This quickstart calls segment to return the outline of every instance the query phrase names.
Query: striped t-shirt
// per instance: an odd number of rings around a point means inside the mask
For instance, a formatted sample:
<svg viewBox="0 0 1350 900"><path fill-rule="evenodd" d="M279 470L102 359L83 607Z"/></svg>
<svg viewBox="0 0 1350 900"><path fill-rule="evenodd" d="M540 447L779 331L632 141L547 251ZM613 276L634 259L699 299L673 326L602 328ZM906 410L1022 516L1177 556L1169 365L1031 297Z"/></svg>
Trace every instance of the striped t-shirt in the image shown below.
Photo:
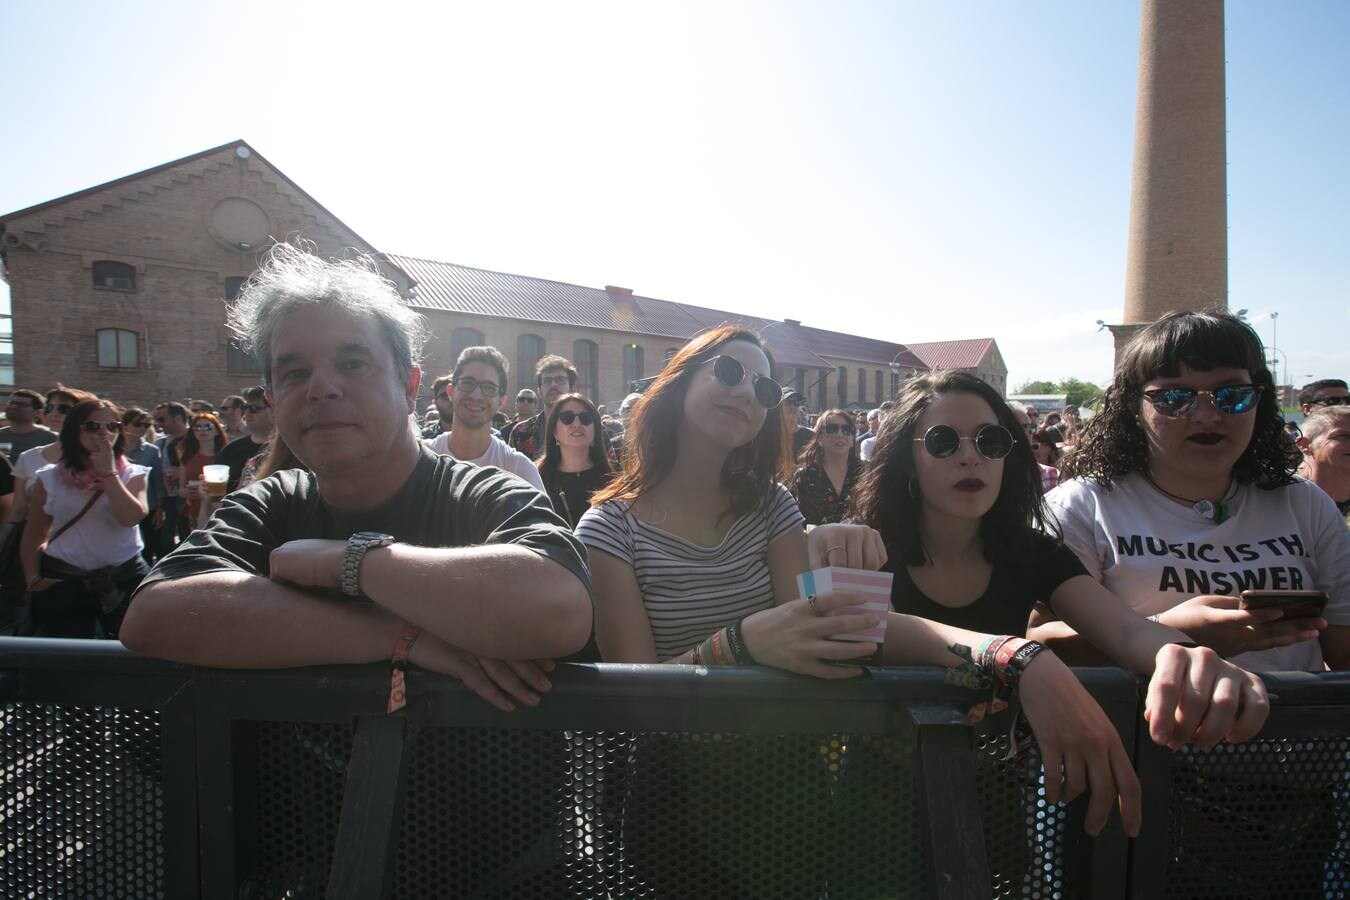
<svg viewBox="0 0 1350 900"><path fill-rule="evenodd" d="M747 513L735 522L717 547L705 547L637 519L627 502L609 501L584 513L575 532L590 552L602 551L633 568L651 626L658 659L666 659L685 653L714 631L752 613L774 606L774 593L767 557L768 546L786 533L802 527L803 518L792 495L782 485L774 485L765 510Z"/></svg>

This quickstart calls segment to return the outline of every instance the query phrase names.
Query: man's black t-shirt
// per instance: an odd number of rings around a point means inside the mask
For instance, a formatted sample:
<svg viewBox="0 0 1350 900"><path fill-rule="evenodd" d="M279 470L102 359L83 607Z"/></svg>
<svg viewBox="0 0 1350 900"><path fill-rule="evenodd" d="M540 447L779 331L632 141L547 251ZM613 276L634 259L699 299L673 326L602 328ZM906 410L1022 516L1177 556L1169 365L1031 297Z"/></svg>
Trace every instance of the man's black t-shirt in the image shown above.
<svg viewBox="0 0 1350 900"><path fill-rule="evenodd" d="M1044 535L1036 535L1029 558L1021 560L1016 570L1006 563L995 563L988 587L975 602L963 607L954 608L935 603L915 585L903 563L888 562L882 570L894 572L891 604L897 612L913 615L952 626L988 634L1025 636L1031 610L1038 601L1049 606L1049 598L1061 584L1073 577L1088 574L1077 556L1064 545Z"/></svg>
<svg viewBox="0 0 1350 900"><path fill-rule="evenodd" d="M507 543L527 548L560 564L591 589L583 547L551 507L547 497L514 476L491 467L481 467L435 454L424 447L410 477L394 497L374 510L355 512L332 509L320 499L314 474L299 469L284 470L226 496L205 527L195 532L156 564L137 590L157 581L213 572L242 572L266 577L271 551L287 541L302 539L344 539L361 530L392 534L399 542L428 547L456 547Z"/></svg>
<svg viewBox="0 0 1350 900"><path fill-rule="evenodd" d="M266 447L266 442L260 444L255 442L249 434L231 441L217 453L214 461L215 465L229 465L228 490L232 491L237 489L244 465Z"/></svg>

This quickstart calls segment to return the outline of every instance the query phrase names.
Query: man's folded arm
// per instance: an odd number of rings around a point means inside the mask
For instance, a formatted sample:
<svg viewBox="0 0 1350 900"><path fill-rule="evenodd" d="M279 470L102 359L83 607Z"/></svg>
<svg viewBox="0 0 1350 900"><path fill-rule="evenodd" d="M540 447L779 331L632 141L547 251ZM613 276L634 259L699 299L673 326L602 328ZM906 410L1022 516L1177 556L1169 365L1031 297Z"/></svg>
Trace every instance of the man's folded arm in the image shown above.
<svg viewBox="0 0 1350 900"><path fill-rule="evenodd" d="M274 582L267 578L238 571L216 571L155 581L140 588L128 610L119 637L128 648L143 655L203 666L230 668L280 668L311 665L372 662L388 658L401 628L395 615L373 604L339 601Z"/></svg>

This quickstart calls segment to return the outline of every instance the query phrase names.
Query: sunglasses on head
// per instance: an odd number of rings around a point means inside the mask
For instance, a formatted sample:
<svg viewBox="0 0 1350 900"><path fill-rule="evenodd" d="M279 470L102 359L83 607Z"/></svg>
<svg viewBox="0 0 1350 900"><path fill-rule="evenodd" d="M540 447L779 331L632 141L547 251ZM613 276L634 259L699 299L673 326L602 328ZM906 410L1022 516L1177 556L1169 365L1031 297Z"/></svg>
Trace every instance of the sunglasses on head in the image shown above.
<svg viewBox="0 0 1350 900"><path fill-rule="evenodd" d="M246 413L256 415L270 408L265 404L257 404L251 403L244 406L243 409Z"/></svg>
<svg viewBox="0 0 1350 900"><path fill-rule="evenodd" d="M74 406L70 404L59 404L47 403L44 408L45 413L52 413L67 414Z"/></svg>
<svg viewBox="0 0 1350 900"><path fill-rule="evenodd" d="M86 421L81 424L81 430L87 433L94 434L98 433L106 428L107 432L116 434L121 432L123 427L121 422L115 421L102 423L94 421Z"/></svg>
<svg viewBox="0 0 1350 900"><path fill-rule="evenodd" d="M569 410L558 413L558 419L564 426L570 426L579 419L582 426L591 426L594 422L594 416L588 411L584 411L578 412Z"/></svg>
<svg viewBox="0 0 1350 900"><path fill-rule="evenodd" d="M737 387L745 381L748 369L738 360L732 356L718 355L711 360L714 374L719 383L727 387ZM751 372L752 385L756 399L766 410L775 408L781 404L783 391L781 385L771 378Z"/></svg>
<svg viewBox="0 0 1350 900"><path fill-rule="evenodd" d="M480 391L484 399L492 399L498 396L501 388L495 383L487 381L480 381L468 375L456 379L453 383L454 390L458 391L464 394L471 394L476 390Z"/></svg>
<svg viewBox="0 0 1350 900"><path fill-rule="evenodd" d="M1219 412L1230 415L1244 414L1253 410L1262 390L1260 386L1245 384L1221 387L1213 391L1205 391L1186 388L1164 388L1144 391L1143 395L1161 415L1171 418L1185 417L1195 409L1200 396L1207 396Z"/></svg>
<svg viewBox="0 0 1350 900"><path fill-rule="evenodd" d="M1350 405L1350 396L1340 397L1342 396L1331 396L1317 399L1310 401L1310 405L1316 405L1326 407L1341 405Z"/></svg>
<svg viewBox="0 0 1350 900"><path fill-rule="evenodd" d="M854 426L846 424L842 425L835 423L829 423L824 426L823 432L828 435L833 435L842 432L849 435L856 435L856 430Z"/></svg>
<svg viewBox="0 0 1350 900"><path fill-rule="evenodd" d="M1014 446L1013 434L1005 427L995 424L985 424L978 429L974 436L962 436L953 426L942 424L931 426L922 438L913 439L915 443L922 443L929 454L934 458L945 459L955 455L964 441L972 441L980 455L989 460L1000 460L1008 456Z"/></svg>

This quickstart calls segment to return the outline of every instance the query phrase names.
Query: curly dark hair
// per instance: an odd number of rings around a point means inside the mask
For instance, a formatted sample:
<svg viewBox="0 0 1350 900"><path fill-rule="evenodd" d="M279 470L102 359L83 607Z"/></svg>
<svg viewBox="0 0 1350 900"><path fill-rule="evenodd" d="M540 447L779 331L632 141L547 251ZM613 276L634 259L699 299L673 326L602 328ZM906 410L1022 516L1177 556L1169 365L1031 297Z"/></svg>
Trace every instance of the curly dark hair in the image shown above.
<svg viewBox="0 0 1350 900"><path fill-rule="evenodd" d="M759 347L769 360L771 378L777 379L777 365L772 353L757 333L739 325L723 325L697 335L670 359L630 412L623 448L621 475L592 496L592 507L610 500L636 501L667 477L675 465L676 433L683 425L683 405L688 386L700 369L730 341L744 341ZM721 474L721 484L731 493L730 507L719 515L738 517L752 511L766 509L777 483L791 479L789 422L780 405L768 410L761 430L751 442L729 454Z"/></svg>
<svg viewBox="0 0 1350 900"><path fill-rule="evenodd" d="M1019 566L1033 554L1041 531L1056 534L1056 529L1045 508L1040 470L1032 454L1028 437L1004 399L984 381L965 372L941 371L910 379L890 415L884 417L868 465L853 492L848 519L868 525L879 531L893 565L923 565L927 558L919 527L921 500L914 490L916 433L918 421L938 396L950 393L974 394L984 400L1014 437L1014 449L1003 461L1003 475L998 498L981 520L980 533L986 560Z"/></svg>
<svg viewBox="0 0 1350 900"><path fill-rule="evenodd" d="M1112 480L1148 468L1148 442L1138 417L1144 386L1154 378L1179 376L1181 363L1198 372L1230 367L1247 371L1260 391L1255 412L1255 425L1251 441L1232 469L1233 477L1240 483L1272 488L1290 484L1300 461L1297 449L1284 435L1284 422L1277 400L1277 392L1259 337L1247 323L1223 310L1171 312L1146 328L1131 341L1118 362L1113 383L1107 388L1101 412L1085 423L1073 453L1067 457L1062 468L1066 477L1092 479L1109 490Z"/></svg>

